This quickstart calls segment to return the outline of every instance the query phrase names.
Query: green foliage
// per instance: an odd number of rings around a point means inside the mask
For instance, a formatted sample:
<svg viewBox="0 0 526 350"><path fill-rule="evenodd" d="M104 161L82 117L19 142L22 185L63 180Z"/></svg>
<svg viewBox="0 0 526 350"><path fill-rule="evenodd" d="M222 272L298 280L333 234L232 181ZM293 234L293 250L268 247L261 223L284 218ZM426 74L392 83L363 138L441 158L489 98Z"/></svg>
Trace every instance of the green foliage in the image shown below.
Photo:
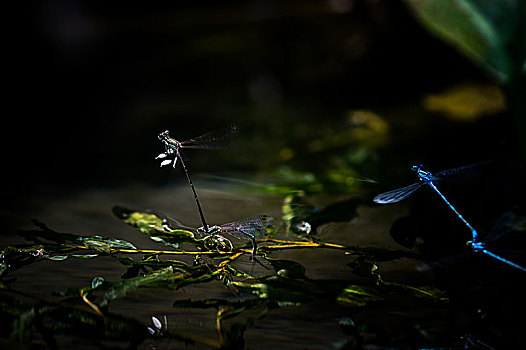
<svg viewBox="0 0 526 350"><path fill-rule="evenodd" d="M165 236L170 236L174 239L183 239L188 238L193 239L195 235L191 231L180 229L172 229L166 226L162 218L154 214L130 210L122 207L114 207L113 211L116 216L128 224L139 229L143 233L162 238Z"/></svg>
<svg viewBox="0 0 526 350"><path fill-rule="evenodd" d="M11 319L10 340L20 344L29 344L33 336L34 327L44 316L67 319L71 323L67 328L64 323L56 330L72 332L74 327L115 327L117 324L110 312L111 303L115 300L124 298L140 288L160 288L172 290L186 286L219 281L229 290L234 291L240 298L214 298L199 300L179 300L174 302L175 308L210 308L216 310L219 341L177 333L170 336L185 342L197 342L219 348L242 343L244 331L274 308L292 307L318 300L328 301L347 307L359 307L401 296L413 298L415 302L421 299L437 301L445 300L442 292L430 286L411 286L389 281L384 281L378 273L377 261L387 261L406 256L402 252L379 249L363 249L322 242L285 241L269 238L260 240L267 243L258 249L257 263L265 269L249 273L235 262L242 257L251 257L251 248L243 246L226 251L208 251L203 241L195 237L191 231L170 229L158 215L118 207L114 212L125 223L152 237L163 237L158 242L168 250L140 250L131 242L94 235L90 237L55 232L41 223L39 231L24 232L25 237L40 244L7 247L2 253L1 267L2 279L14 269L46 259L59 263L70 257L86 259L106 256L115 259L128 269L120 281L107 281L101 277L94 277L89 286L69 288L66 294L68 298L75 297L81 299L87 306L81 311L67 303L56 303L51 306L37 308L30 305L9 306L9 301L0 300L0 314ZM361 270L363 276L369 277L375 286L365 286L343 280L313 280L308 277L308 269L297 261L272 258L272 252L279 250L320 248L344 250L354 256L353 270ZM305 216L323 221L324 211L316 212L310 206L303 206L301 193L292 194L288 201L290 217ZM119 335L115 329L107 330L101 338L120 336L130 332L136 332L127 336L135 342L141 340L147 327L143 325L138 333L136 320L119 320ZM175 256L194 256L193 264L177 259L167 258ZM336 218L340 214L331 214L327 210L327 221ZM2 283L4 291L18 293ZM131 258L128 254L144 254L138 259ZM87 254L77 254L78 250L92 252ZM50 335L49 342L54 343Z"/></svg>
<svg viewBox="0 0 526 350"><path fill-rule="evenodd" d="M379 301L384 299L380 293L376 289L364 286L354 285L349 285L339 294L336 301L342 305L353 307L361 307L366 305L370 302Z"/></svg>
<svg viewBox="0 0 526 350"><path fill-rule="evenodd" d="M524 3L520 0L502 1L480 0L458 0L446 1L424 0L405 0L425 27L443 40L457 47L459 51L503 83L508 82L514 73L513 61L518 58L522 64L526 58L524 54L524 49L520 52L513 51L513 47L517 45L526 45L521 39L524 40ZM512 55L523 55L516 58Z"/></svg>

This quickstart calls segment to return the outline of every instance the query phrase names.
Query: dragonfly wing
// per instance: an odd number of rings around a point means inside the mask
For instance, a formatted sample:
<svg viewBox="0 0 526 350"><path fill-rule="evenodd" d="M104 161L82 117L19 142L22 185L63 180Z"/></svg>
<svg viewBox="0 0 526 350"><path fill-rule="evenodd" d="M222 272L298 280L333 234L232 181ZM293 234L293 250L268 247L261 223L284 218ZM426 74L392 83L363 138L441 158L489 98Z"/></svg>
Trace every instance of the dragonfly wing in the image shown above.
<svg viewBox="0 0 526 350"><path fill-rule="evenodd" d="M232 124L225 128L214 130L199 136L184 141L179 144L184 148L203 149L221 149L225 148L226 144L228 138L235 134L238 130L238 126Z"/></svg>
<svg viewBox="0 0 526 350"><path fill-rule="evenodd" d="M242 227L251 226L264 228L268 228L270 227L274 224L273 219L273 218L267 215L259 215L257 216L251 217L246 219L240 220L236 222L228 223L221 226L225 226L238 227L244 226Z"/></svg>
<svg viewBox="0 0 526 350"><path fill-rule="evenodd" d="M489 232L484 238L484 242L490 242L495 241L505 236L514 229L513 221L517 218L513 212L506 212L499 217L494 225Z"/></svg>
<svg viewBox="0 0 526 350"><path fill-rule="evenodd" d="M400 201L410 196L424 184L423 182L418 182L411 185L380 194L375 197L373 201L379 204L384 204L395 203Z"/></svg>
<svg viewBox="0 0 526 350"><path fill-rule="evenodd" d="M248 233L257 237L263 237L267 234L266 228L273 226L273 221L272 217L265 215L261 215L234 222L221 225L222 229L235 236L243 235L242 232Z"/></svg>
<svg viewBox="0 0 526 350"><path fill-rule="evenodd" d="M486 161L464 166L446 170L441 171L434 173L432 180L436 182L446 178L450 180L468 180L473 177L476 173L476 168L487 164L492 162L491 159L490 161Z"/></svg>

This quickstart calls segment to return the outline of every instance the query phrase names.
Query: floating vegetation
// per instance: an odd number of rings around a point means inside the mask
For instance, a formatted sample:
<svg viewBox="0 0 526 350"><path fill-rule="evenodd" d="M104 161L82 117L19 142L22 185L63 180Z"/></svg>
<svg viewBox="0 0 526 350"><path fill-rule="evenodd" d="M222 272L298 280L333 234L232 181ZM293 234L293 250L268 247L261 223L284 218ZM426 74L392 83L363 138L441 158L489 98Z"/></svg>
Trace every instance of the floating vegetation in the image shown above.
<svg viewBox="0 0 526 350"><path fill-rule="evenodd" d="M21 232L25 239L39 244L20 246L8 246L2 251L0 293L1 315L12 320L11 339L20 344L29 344L35 330L42 332L38 325L44 315L62 316L81 324L98 325L102 343L119 336L125 338L128 331L128 340L136 345L150 337L167 337L185 342L195 342L219 348L241 341L245 329L266 315L269 310L276 308L296 306L322 299L331 300L340 305L350 307L360 307L394 297L411 298L427 296L427 300L444 301L443 293L430 286L418 287L383 280L377 272L372 274L367 286L352 284L347 281L330 281L309 279L306 267L296 261L272 258L274 252L295 249L330 249L345 252L355 259L367 257L368 261L375 261L369 249L317 241L293 241L270 238L258 239L253 266L264 266L259 269L247 271L236 262L251 256L253 250L249 243L240 247L232 245L227 249L207 250L209 243L190 230L169 228L160 217L151 213L116 207L113 211L120 220L152 238L161 245L166 245L165 249L140 249L130 242L112 238L79 236L57 232L39 223L39 229ZM160 323L144 326L134 319L117 319L111 312L111 304L114 300L125 298L140 288L156 288L175 290L187 286L219 281L229 290L243 298L215 298L199 300L175 300L174 308L216 308L218 338L204 338L165 330L161 331ZM100 276L95 276L90 284L82 287L74 286L64 293L64 298L57 301L15 289L16 281L8 279L9 273L29 264L34 264L46 259L59 263L71 257L91 259L103 256L113 258L128 269L120 281L109 281ZM53 344L55 332L73 332L75 337L80 328L63 326L46 330L47 344ZM11 305L12 294L32 298L39 302L39 307L23 304ZM384 259L396 259L405 254L378 249ZM244 321L240 324L225 328L224 321L241 317ZM181 260L177 257L190 257L192 262ZM111 327L112 331L101 334L106 327ZM74 300L81 300L84 305L80 304ZM133 255L141 255L138 260Z"/></svg>

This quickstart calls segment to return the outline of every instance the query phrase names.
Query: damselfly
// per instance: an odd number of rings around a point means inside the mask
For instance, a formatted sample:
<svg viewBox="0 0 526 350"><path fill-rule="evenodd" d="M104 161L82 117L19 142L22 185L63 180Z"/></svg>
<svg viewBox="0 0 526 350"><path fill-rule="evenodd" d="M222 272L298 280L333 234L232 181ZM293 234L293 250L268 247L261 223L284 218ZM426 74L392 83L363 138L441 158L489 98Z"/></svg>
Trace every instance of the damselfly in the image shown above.
<svg viewBox="0 0 526 350"><path fill-rule="evenodd" d="M257 247L256 238L264 238L267 232L267 229L273 226L273 221L272 217L265 215L260 215L235 222L228 223L220 225L209 226L209 230L207 232L203 227L197 228L198 232L204 232L209 234L209 236L218 236L222 237L223 234L228 234L238 238L247 238L251 240L252 244L252 258L254 257Z"/></svg>
<svg viewBox="0 0 526 350"><path fill-rule="evenodd" d="M486 244L483 242L477 242L469 241L468 243L476 253L483 253L493 258L525 272L526 272L526 268L519 265L501 256L494 253L486 248Z"/></svg>
<svg viewBox="0 0 526 350"><path fill-rule="evenodd" d="M423 186L426 185L430 186L468 228L472 234L472 241L476 242L478 238L477 232L464 218L437 188L435 184L440 182L448 177L458 175L467 170L485 163L479 163L477 164L471 165L438 172L433 174L430 172L424 169L423 165L416 165L412 167L412 171L416 172L420 181L405 187L397 189L377 195L374 199L374 202L381 204L386 204L395 203L405 199L410 196Z"/></svg>
<svg viewBox="0 0 526 350"><path fill-rule="evenodd" d="M475 253L482 253L487 255L518 269L526 272L526 268L523 267L495 253L498 250L494 248L488 248L487 244L498 240L507 235L511 232L521 230L526 223L526 218L518 219L513 212L506 212L500 217L490 231L482 237L481 241L476 242L468 241L467 244L472 248ZM462 260L467 254L459 254L459 255L424 264L418 267L419 270L427 270L431 268L439 267L447 265L456 261ZM511 251L503 251L503 255L509 255Z"/></svg>
<svg viewBox="0 0 526 350"><path fill-rule="evenodd" d="M420 181L411 185L380 194L374 198L374 202L382 204L396 203L410 196L420 188L425 185L429 185L440 197L459 218L470 230L472 234L472 239L466 243L476 252L479 252L487 255L493 258L525 272L525 268L488 250L485 243L478 240L478 233L464 218L437 188L435 184L441 181L448 176L458 175L464 171L482 164L482 163L471 165L443 171L433 174L428 171L421 165L413 166L412 170L416 172Z"/></svg>
<svg viewBox="0 0 526 350"><path fill-rule="evenodd" d="M158 155L155 159L164 159L161 163L161 167L167 165L172 164L175 169L178 159L182 166L193 193L205 232L208 232L208 227L195 189L186 166L183 159L182 152L182 148L195 149L218 149L223 148L226 139L236 133L238 129L237 126L233 124L226 128L215 130L194 138L183 141L179 141L174 139L169 136L169 131L164 131L158 135L159 140L165 145L165 152Z"/></svg>

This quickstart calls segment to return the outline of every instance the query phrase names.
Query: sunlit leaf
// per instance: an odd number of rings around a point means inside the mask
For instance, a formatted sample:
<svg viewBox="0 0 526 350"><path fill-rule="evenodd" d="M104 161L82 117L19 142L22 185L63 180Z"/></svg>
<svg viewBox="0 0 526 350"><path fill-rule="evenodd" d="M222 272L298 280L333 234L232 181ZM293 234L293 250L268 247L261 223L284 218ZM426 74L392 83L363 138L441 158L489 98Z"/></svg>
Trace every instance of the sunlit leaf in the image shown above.
<svg viewBox="0 0 526 350"><path fill-rule="evenodd" d="M145 286L155 283L153 282L166 281L169 277L173 276L173 269L170 265L170 267L163 269L154 271L144 276L132 278L126 280L120 283L113 283L113 287L112 287L104 294L103 299L100 305L105 306L112 300L124 297L127 293L136 289L141 286Z"/></svg>
<svg viewBox="0 0 526 350"><path fill-rule="evenodd" d="M160 243L173 248L178 249L179 247L179 243L171 243L167 241L161 237L153 236L152 236L149 238L156 242Z"/></svg>
<svg viewBox="0 0 526 350"><path fill-rule="evenodd" d="M92 258L97 257L100 255L98 254L72 254L71 257L83 259L88 259Z"/></svg>
<svg viewBox="0 0 526 350"><path fill-rule="evenodd" d="M338 303L346 306L357 307L361 307L366 305L370 302L374 302L376 301L383 300L383 298L375 289L363 286L355 285L350 285L344 289L337 298Z"/></svg>
<svg viewBox="0 0 526 350"><path fill-rule="evenodd" d="M194 233L190 231L181 229L168 229L161 218L154 214L135 211L120 207L114 207L113 210L114 214L126 223L137 228L142 232L151 235L162 236L164 241L168 241L168 237L175 239L194 239Z"/></svg>
<svg viewBox="0 0 526 350"><path fill-rule="evenodd" d="M102 242L106 244L111 248L116 249L137 249L132 243L122 240L110 238L103 238L100 236L93 236L91 237L81 237L77 238L78 243L79 242L92 241L97 241Z"/></svg>
<svg viewBox="0 0 526 350"><path fill-rule="evenodd" d="M109 254L111 253L111 249L110 245L104 242L96 240L87 240L83 242L85 246L96 251L100 253Z"/></svg>
<svg viewBox="0 0 526 350"><path fill-rule="evenodd" d="M446 293L434 287L430 286L412 286L395 282L386 281L382 281L383 285L389 287L393 288L400 289L416 297L431 300L431 301L446 302L449 300Z"/></svg>
<svg viewBox="0 0 526 350"><path fill-rule="evenodd" d="M46 256L46 259L57 261L62 261L67 259L69 257L66 255L57 255L53 256Z"/></svg>

